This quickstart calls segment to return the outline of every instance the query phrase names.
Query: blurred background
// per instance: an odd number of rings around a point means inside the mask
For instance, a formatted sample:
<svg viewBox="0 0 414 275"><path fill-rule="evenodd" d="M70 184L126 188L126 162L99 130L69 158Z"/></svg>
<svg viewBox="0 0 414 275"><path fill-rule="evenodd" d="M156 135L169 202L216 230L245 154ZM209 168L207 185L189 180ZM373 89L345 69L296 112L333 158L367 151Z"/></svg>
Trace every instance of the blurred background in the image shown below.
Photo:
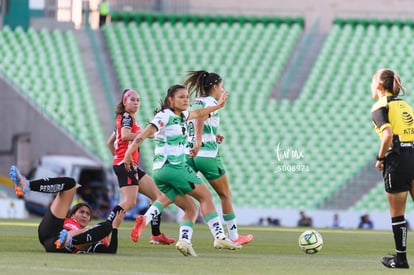
<svg viewBox="0 0 414 275"><path fill-rule="evenodd" d="M304 215L311 219L313 227L332 227L335 220L340 219L341 228L357 228L362 217L372 219L375 229L390 229L388 208L381 176L373 167L379 141L372 127L370 109L374 102L371 97L370 82L374 72L383 67L391 68L399 74L407 90L406 101L413 102L414 48L414 2L409 0L327 0L291 1L201 0L0 0L0 210L0 217L24 218L29 214L42 215L51 197L28 197L25 201L16 199L8 175L9 166L16 165L28 178L63 175L74 177L84 186L78 196L94 205L95 217L103 217L119 197L117 182L112 172L111 157L105 141L114 129L114 111L123 90L129 88L139 91L142 103L136 118L142 127L152 118L152 113L170 85L182 82L186 71L203 69L221 74L230 99L222 111L220 133L226 137L220 148L228 174L239 223L278 226L296 226ZM150 140L142 144L140 165L151 175L153 146ZM412 201L408 204L407 219L414 220ZM170 206L171 220L178 218L181 212ZM215 195L216 206L220 209L219 200Z"/></svg>

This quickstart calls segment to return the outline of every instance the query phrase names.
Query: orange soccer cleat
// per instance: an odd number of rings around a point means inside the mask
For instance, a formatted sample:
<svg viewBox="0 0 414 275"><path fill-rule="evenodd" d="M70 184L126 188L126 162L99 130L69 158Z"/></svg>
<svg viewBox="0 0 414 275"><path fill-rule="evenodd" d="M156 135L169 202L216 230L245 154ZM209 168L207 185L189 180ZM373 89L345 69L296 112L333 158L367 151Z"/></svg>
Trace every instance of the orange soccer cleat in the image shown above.
<svg viewBox="0 0 414 275"><path fill-rule="evenodd" d="M234 241L232 242L242 245L250 243L253 239L254 238L252 234L249 234L245 236L239 235L239 236L236 240L232 240Z"/></svg>
<svg viewBox="0 0 414 275"><path fill-rule="evenodd" d="M175 239L165 236L165 234L161 233L161 234L157 236L151 235L150 242L152 244L162 244L167 245L171 244L175 242Z"/></svg>
<svg viewBox="0 0 414 275"><path fill-rule="evenodd" d="M137 216L136 219L135 223L131 231L130 235L133 242L138 242L139 238L146 225L146 220L145 216L139 215L141 216Z"/></svg>

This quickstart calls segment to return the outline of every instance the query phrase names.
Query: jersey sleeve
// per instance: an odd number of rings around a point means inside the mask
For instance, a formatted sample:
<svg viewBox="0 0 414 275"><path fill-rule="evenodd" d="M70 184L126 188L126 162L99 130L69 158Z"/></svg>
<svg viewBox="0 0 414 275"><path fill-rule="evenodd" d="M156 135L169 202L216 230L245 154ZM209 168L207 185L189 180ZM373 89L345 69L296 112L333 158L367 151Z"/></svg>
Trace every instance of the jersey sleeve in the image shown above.
<svg viewBox="0 0 414 275"><path fill-rule="evenodd" d="M167 125L169 117L164 111L159 111L161 112L158 112L150 123L156 127L158 131Z"/></svg>
<svg viewBox="0 0 414 275"><path fill-rule="evenodd" d="M122 116L121 123L121 128L132 128L133 124L133 119L129 113L125 112Z"/></svg>
<svg viewBox="0 0 414 275"><path fill-rule="evenodd" d="M202 101L198 99L195 99L191 105L191 110L194 110L202 108L205 106L205 103Z"/></svg>
<svg viewBox="0 0 414 275"><path fill-rule="evenodd" d="M66 218L64 222L63 228L69 230L67 231L78 230L80 229L80 227L79 223L78 223L72 219L68 218Z"/></svg>
<svg viewBox="0 0 414 275"><path fill-rule="evenodd" d="M375 126L379 131L380 132L382 132L384 128L392 126L391 125L389 121L387 108L384 106L377 109L372 112L372 120Z"/></svg>

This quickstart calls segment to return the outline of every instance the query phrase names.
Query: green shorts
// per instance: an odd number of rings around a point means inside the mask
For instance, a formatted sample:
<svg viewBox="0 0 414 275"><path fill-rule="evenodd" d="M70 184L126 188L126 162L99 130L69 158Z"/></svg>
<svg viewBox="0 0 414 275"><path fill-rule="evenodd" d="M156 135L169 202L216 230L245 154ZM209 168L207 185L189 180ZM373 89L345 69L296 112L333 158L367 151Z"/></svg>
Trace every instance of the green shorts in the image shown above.
<svg viewBox="0 0 414 275"><path fill-rule="evenodd" d="M187 159L187 164L191 166L195 172L201 172L207 180L214 180L219 178L224 175L225 175L226 172L220 156L218 153L215 158L207 157L200 157L190 158L189 155L186 155Z"/></svg>
<svg viewBox="0 0 414 275"><path fill-rule="evenodd" d="M177 195L184 195L190 192L195 188L195 184L203 184L203 180L199 178L191 167L186 164L180 165L172 165L167 163L163 165L160 169L153 170L152 176L157 186L160 190L163 193L172 201L174 201Z"/></svg>

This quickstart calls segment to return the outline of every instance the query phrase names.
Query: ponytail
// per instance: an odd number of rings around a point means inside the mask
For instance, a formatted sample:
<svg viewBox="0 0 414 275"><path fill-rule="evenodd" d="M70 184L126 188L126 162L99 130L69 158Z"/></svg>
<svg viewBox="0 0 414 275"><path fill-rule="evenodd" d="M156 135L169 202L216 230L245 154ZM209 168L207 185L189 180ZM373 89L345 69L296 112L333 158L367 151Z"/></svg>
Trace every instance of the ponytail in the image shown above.
<svg viewBox="0 0 414 275"><path fill-rule="evenodd" d="M221 82L222 78L218 74L214 73L209 73L203 70L198 71L187 71L187 79L182 83L188 90L191 97L194 93L196 97L203 97L208 96L213 85Z"/></svg>
<svg viewBox="0 0 414 275"><path fill-rule="evenodd" d="M405 93L405 88L401 83L400 77L396 74L394 74L393 89L393 93L394 95L398 95L401 89L403 96Z"/></svg>
<svg viewBox="0 0 414 275"><path fill-rule="evenodd" d="M398 96L400 91L402 90L403 94L405 94L405 88L401 83L400 77L395 73L391 70L387 69L383 69L378 72L378 77L380 82L385 90L392 93L394 96Z"/></svg>

